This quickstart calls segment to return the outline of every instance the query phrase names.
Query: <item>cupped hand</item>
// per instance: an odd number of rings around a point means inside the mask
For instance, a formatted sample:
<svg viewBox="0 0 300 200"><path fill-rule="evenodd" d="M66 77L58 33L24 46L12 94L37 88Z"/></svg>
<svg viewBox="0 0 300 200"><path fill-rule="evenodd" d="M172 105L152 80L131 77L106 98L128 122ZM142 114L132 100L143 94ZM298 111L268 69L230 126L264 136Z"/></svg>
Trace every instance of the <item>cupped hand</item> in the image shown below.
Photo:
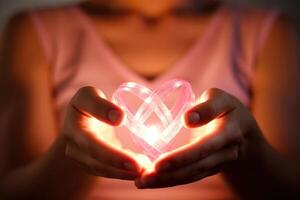
<svg viewBox="0 0 300 200"><path fill-rule="evenodd" d="M133 180L139 175L139 166L133 157L125 152L102 140L96 134L89 125L89 121L96 120L100 123L104 123L113 126L118 126L122 121L123 113L119 107L101 97L101 92L95 88L91 87L83 87L74 96L68 106L62 133L67 139L66 149L65 153L67 157L72 159L78 163L84 170L93 175L110 178Z"/></svg>
<svg viewBox="0 0 300 200"><path fill-rule="evenodd" d="M215 174L223 170L228 163L233 163L246 156L249 143L258 144L261 137L258 131L258 127L249 110L237 99L224 91L217 89L208 89L203 95L206 100L192 108L184 115L187 127L195 128L207 125L208 131L203 133L199 137L191 143L171 152L162 155L155 163L155 171L144 174L136 180L135 184L139 188L156 188L169 187L194 182Z"/></svg>

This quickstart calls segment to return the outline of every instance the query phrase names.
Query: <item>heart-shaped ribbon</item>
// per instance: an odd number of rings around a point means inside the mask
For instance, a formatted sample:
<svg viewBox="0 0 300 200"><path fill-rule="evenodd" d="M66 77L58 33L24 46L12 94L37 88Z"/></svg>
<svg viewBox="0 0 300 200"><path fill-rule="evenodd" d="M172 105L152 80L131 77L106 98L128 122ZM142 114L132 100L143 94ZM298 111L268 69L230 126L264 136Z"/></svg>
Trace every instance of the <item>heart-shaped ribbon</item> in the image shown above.
<svg viewBox="0 0 300 200"><path fill-rule="evenodd" d="M112 97L113 102L120 106L124 110L125 114L124 125L133 133L135 142L141 146L142 146L146 154L153 160L154 160L160 155L169 149L169 144L181 129L183 126L182 115L191 107L195 100L195 96L190 85L187 81L179 79L174 79L164 83L161 87L153 91L146 87L140 84L132 82L128 82L121 85L119 87L115 92ZM133 110L125 100L125 94L132 93L143 101L142 105L138 109L134 114ZM180 94L177 100L170 109L165 105L164 100L176 90L180 91ZM147 125L146 122L152 114L156 114L156 115L160 122L153 125Z"/></svg>

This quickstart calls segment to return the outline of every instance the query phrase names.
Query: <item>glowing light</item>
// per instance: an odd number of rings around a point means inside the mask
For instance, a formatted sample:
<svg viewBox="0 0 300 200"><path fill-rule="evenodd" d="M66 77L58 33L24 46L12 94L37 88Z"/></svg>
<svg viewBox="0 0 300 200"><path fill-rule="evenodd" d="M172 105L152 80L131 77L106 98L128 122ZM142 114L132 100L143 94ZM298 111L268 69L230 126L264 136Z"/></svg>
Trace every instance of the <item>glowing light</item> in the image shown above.
<svg viewBox="0 0 300 200"><path fill-rule="evenodd" d="M120 142L116 136L115 135L112 127L108 125L93 117L83 117L81 120L82 128L84 129L93 136L96 140L100 140L105 141L109 144L113 146L118 148L122 148L122 146Z"/></svg>
<svg viewBox="0 0 300 200"><path fill-rule="evenodd" d="M107 98L104 93L104 92L98 89L96 91L97 95L101 97L102 98L107 99Z"/></svg>
<svg viewBox="0 0 300 200"><path fill-rule="evenodd" d="M190 84L186 81L178 79L174 79L162 84L161 87L153 91L148 88L137 83L130 82L122 84L114 93L112 99L115 103L122 107L126 115L126 119L124 120L124 124L130 131L152 147L152 149L142 144L141 140L135 140L139 145L144 148L145 152L152 158L157 157L167 149L169 142L173 139L183 126L182 117L185 112L193 105L195 98ZM135 114L130 111L132 110L124 100L124 93L132 93L144 101ZM181 91L180 96L170 111L163 101L169 94L176 90ZM153 113L159 118L158 123L155 122L155 126L151 125L150 126L145 124L147 120Z"/></svg>
<svg viewBox="0 0 300 200"><path fill-rule="evenodd" d="M181 83L179 82L175 83L174 86L175 88L179 88L181 85Z"/></svg>
<svg viewBox="0 0 300 200"><path fill-rule="evenodd" d="M127 85L128 87L133 88L136 86L136 83L132 82L128 82Z"/></svg>
<svg viewBox="0 0 300 200"><path fill-rule="evenodd" d="M207 101L209 99L209 95L208 92L205 92L200 96L201 97L196 100L197 104L203 103Z"/></svg>
<svg viewBox="0 0 300 200"><path fill-rule="evenodd" d="M153 163L148 156L141 154L135 154L134 156L135 158L139 164L143 169L144 170L143 173L148 174L146 173L150 173L156 170L155 169L155 168Z"/></svg>
<svg viewBox="0 0 300 200"><path fill-rule="evenodd" d="M220 123L221 122L217 119L216 119L214 120L213 120L206 125L205 128L205 133L208 134L214 132L217 128Z"/></svg>
<svg viewBox="0 0 300 200"><path fill-rule="evenodd" d="M147 88L141 88L141 93L147 94L149 91Z"/></svg>
<svg viewBox="0 0 300 200"><path fill-rule="evenodd" d="M146 98L144 102L148 104L150 104L152 101L151 97L147 97L149 98Z"/></svg>
<svg viewBox="0 0 300 200"><path fill-rule="evenodd" d="M158 127L154 125L153 125L149 127L146 132L145 137L145 138L149 144L153 145L156 144L157 140L159 140L159 135L160 131Z"/></svg>
<svg viewBox="0 0 300 200"><path fill-rule="evenodd" d="M193 129L193 133L191 138L190 140L191 142L196 141L198 141L213 134L217 131L219 126L220 126L222 122L223 121L219 119L215 119L213 120L207 124L202 126L198 128Z"/></svg>
<svg viewBox="0 0 300 200"><path fill-rule="evenodd" d="M83 128L87 129L90 132L92 132L98 135L98 132L99 134L100 130L107 129L107 125L99 120L93 117L84 117L82 120L82 121Z"/></svg>

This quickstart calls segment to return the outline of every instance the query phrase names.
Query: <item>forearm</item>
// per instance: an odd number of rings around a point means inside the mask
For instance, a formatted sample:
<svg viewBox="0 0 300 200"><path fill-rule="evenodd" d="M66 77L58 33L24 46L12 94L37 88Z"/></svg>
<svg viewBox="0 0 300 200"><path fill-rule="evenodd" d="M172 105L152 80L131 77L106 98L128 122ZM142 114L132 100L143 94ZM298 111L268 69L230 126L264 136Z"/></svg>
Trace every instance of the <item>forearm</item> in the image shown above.
<svg viewBox="0 0 300 200"><path fill-rule="evenodd" d="M286 199L300 199L300 168L299 163L288 159L282 155L263 139L261 140L251 144L251 146L247 147L250 151L244 157L233 163L229 164L229 165L224 172L224 174L227 179L232 185L235 190L240 194L243 199L279 199L277 198Z"/></svg>
<svg viewBox="0 0 300 200"><path fill-rule="evenodd" d="M65 139L60 136L52 146L48 153L44 157L29 164L28 165L11 171L1 178L0 183L0 199L80 199L80 196L84 194L87 188L95 178L88 175L82 170L71 160L65 157L64 150L65 152Z"/></svg>

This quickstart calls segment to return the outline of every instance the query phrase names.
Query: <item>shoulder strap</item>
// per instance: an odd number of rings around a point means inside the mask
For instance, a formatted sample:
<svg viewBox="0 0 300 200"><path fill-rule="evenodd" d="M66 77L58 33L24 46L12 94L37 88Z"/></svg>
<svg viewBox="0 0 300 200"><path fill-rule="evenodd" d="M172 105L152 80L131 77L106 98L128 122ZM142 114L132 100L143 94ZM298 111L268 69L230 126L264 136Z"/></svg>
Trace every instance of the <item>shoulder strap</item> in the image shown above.
<svg viewBox="0 0 300 200"><path fill-rule="evenodd" d="M251 82L253 75L254 77L256 62L261 50L269 35L271 31L272 27L276 20L279 15L278 11L267 11L269 12L258 10L246 10L240 8L232 9L232 34L230 54L230 59L232 71L236 80L238 83L249 97L252 97L252 86Z"/></svg>
<svg viewBox="0 0 300 200"><path fill-rule="evenodd" d="M44 51L44 53L46 57L47 61L49 61L50 63L51 57L51 40L49 34L49 33L46 28L43 21L39 15L39 14L33 11L29 12L29 14L30 18L31 16L32 22L36 30L38 38L41 44Z"/></svg>

